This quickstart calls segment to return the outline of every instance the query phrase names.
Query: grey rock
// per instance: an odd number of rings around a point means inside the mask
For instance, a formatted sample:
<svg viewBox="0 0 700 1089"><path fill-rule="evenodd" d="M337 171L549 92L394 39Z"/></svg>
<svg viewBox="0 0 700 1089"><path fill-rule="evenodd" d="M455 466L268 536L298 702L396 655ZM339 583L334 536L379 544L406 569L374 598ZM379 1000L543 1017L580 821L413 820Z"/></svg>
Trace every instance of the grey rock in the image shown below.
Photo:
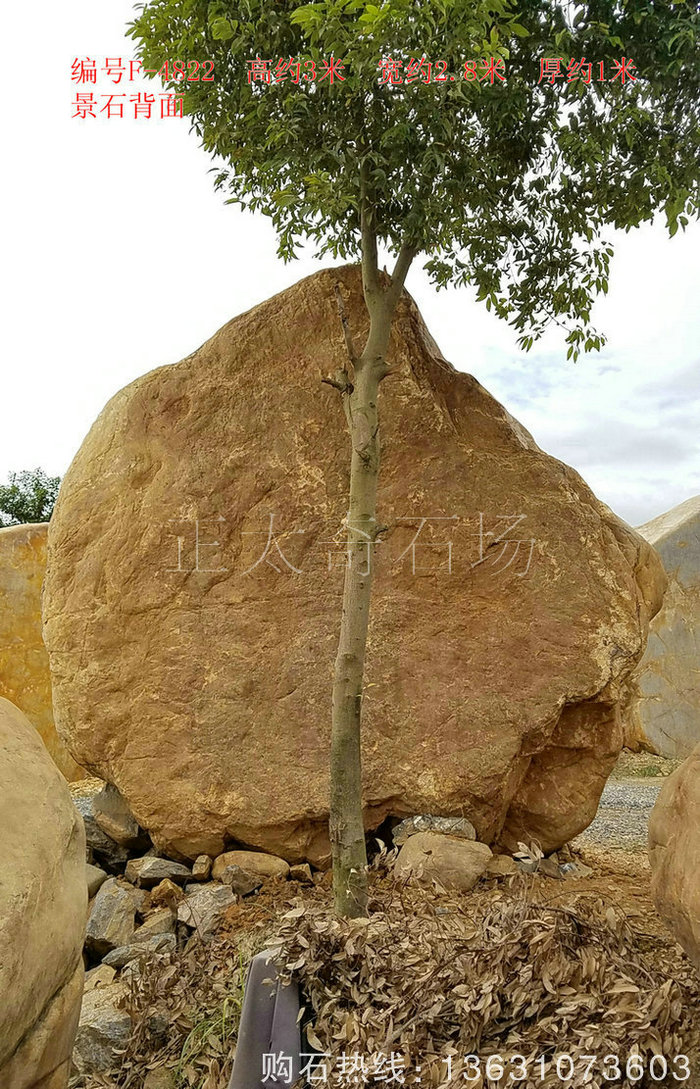
<svg viewBox="0 0 700 1089"><path fill-rule="evenodd" d="M188 867L168 859L147 855L143 857L130 860L126 867L125 876L127 880L140 887L150 888L154 887L167 878L177 884L182 884L186 881L191 880L192 874Z"/></svg>
<svg viewBox="0 0 700 1089"><path fill-rule="evenodd" d="M245 896L250 894L260 888L263 882L263 878L259 875L252 874L245 871L238 865L230 865L221 872L219 879L222 884L227 885L239 896Z"/></svg>
<svg viewBox="0 0 700 1089"><path fill-rule="evenodd" d="M117 1004L126 994L126 988L122 982L117 982L105 987L97 987L87 992L84 996L73 1054L73 1062L78 1074L106 1073L116 1062L115 1049L121 1049L125 1047L131 1032L131 1020L129 1014Z"/></svg>
<svg viewBox="0 0 700 1089"><path fill-rule="evenodd" d="M101 958L112 950L127 943L131 940L135 927L135 907L131 891L115 878L109 878L98 891L87 924L85 944L88 952Z"/></svg>
<svg viewBox="0 0 700 1089"><path fill-rule="evenodd" d="M203 854L197 857L192 868L192 879L198 881L206 881L210 877L212 868L213 861L211 857Z"/></svg>
<svg viewBox="0 0 700 1089"><path fill-rule="evenodd" d="M405 819L395 826L392 832L394 845L401 845L413 834L425 832L431 832L440 833L470 840L476 840L476 832L474 826L465 817L445 817L429 815L417 815Z"/></svg>
<svg viewBox="0 0 700 1089"><path fill-rule="evenodd" d="M91 900L100 888L108 878L109 875L101 868L86 862L86 880L88 891L88 896Z"/></svg>
<svg viewBox="0 0 700 1089"><path fill-rule="evenodd" d="M105 783L104 788L93 798L93 809L95 821L99 828L116 843L129 850L146 849L150 841L148 835L138 824L116 786L110 783Z"/></svg>
<svg viewBox="0 0 700 1089"><path fill-rule="evenodd" d="M178 905L178 921L197 931L200 936L206 940L215 933L220 914L238 900L235 894L229 886L213 882L202 885L187 886L185 899Z"/></svg>
<svg viewBox="0 0 700 1089"><path fill-rule="evenodd" d="M150 1038L155 1042L157 1040L164 1044L168 1042L168 1039L171 1034L171 1022L169 1018L161 1013L155 1013L148 1016L146 1022Z"/></svg>
<svg viewBox="0 0 700 1089"><path fill-rule="evenodd" d="M176 948L176 939L174 933L165 933L156 935L137 943L130 943L113 950L105 956L102 964L119 970L136 959L155 953L173 952Z"/></svg>

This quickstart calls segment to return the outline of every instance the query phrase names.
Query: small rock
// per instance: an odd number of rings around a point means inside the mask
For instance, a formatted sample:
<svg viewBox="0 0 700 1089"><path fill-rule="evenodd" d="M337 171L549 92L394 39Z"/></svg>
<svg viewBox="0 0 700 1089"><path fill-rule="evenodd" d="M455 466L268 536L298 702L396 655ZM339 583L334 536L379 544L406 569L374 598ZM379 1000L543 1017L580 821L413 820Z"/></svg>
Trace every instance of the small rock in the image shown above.
<svg viewBox="0 0 700 1089"><path fill-rule="evenodd" d="M129 942L135 930L135 907L131 891L115 878L109 878L98 891L87 924L85 946L90 953L101 958L112 950Z"/></svg>
<svg viewBox="0 0 700 1089"><path fill-rule="evenodd" d="M417 815L405 819L395 826L392 832L393 841L395 846L402 845L412 835L423 832L433 832L440 833L470 840L476 840L476 832L474 827L465 817L444 817L429 815Z"/></svg>
<svg viewBox="0 0 700 1089"><path fill-rule="evenodd" d="M192 868L192 879L198 881L206 881L210 876L212 868L212 860L210 856L204 854L197 857Z"/></svg>
<svg viewBox="0 0 700 1089"><path fill-rule="evenodd" d="M561 868L558 862L553 860L553 858L549 857L540 859L539 866L539 873L553 879L562 880L563 876L561 872Z"/></svg>
<svg viewBox="0 0 700 1089"><path fill-rule="evenodd" d="M108 878L108 874L104 870L97 866L87 863L86 866L86 880L88 891L88 898L92 899L100 888Z"/></svg>
<svg viewBox="0 0 700 1089"><path fill-rule="evenodd" d="M73 1062L79 1074L99 1073L108 1071L115 1061L114 1049L124 1048L131 1032L131 1020L129 1014L118 1006L119 1001L126 995L127 991L123 983L119 981L110 985L89 990L84 996L73 1052Z"/></svg>
<svg viewBox="0 0 700 1089"><path fill-rule="evenodd" d="M133 942L113 950L105 956L103 964L119 970L138 958L154 953L173 952L176 948L176 939L174 933L157 934L138 943Z"/></svg>
<svg viewBox="0 0 700 1089"><path fill-rule="evenodd" d="M166 906L176 913L178 903L182 900L184 894L181 888L176 885L173 881L166 879L158 884L151 892L151 903L155 906Z"/></svg>
<svg viewBox="0 0 700 1089"><path fill-rule="evenodd" d="M419 832L411 835L399 852L394 869L399 876L412 876L425 882L438 881L443 887L466 891L472 888L487 868L492 855L490 848L485 844L464 838L458 838L434 832Z"/></svg>
<svg viewBox="0 0 700 1089"><path fill-rule="evenodd" d="M84 991L92 990L96 987L103 987L112 984L116 975L116 969L103 963L86 973L84 987Z"/></svg>
<svg viewBox="0 0 700 1089"><path fill-rule="evenodd" d="M74 804L83 818L86 835L86 841L88 852L111 872L120 872L128 860L129 856L127 849L113 841L97 824L94 809L94 797L89 795L73 797Z"/></svg>
<svg viewBox="0 0 700 1089"><path fill-rule="evenodd" d="M236 896L230 887L213 882L208 884L187 886L185 898L178 907L178 920L196 931L205 940L211 937L215 932L218 919L222 912L236 902Z"/></svg>
<svg viewBox="0 0 700 1089"><path fill-rule="evenodd" d="M150 1039L155 1043L166 1044L171 1033L171 1022L169 1018L162 1013L153 1013L147 1016L146 1025Z"/></svg>
<svg viewBox="0 0 700 1089"><path fill-rule="evenodd" d="M101 830L119 845L131 850L147 847L150 839L134 818L118 789L111 782L106 784L93 800L93 810L96 823Z"/></svg>
<svg viewBox="0 0 700 1089"><path fill-rule="evenodd" d="M135 943L146 941L154 936L169 933L174 933L175 929L175 919L173 913L168 906L164 908L158 908L147 915L144 923L135 930L131 942Z"/></svg>
<svg viewBox="0 0 700 1089"><path fill-rule="evenodd" d="M242 870L240 866L236 865L230 865L221 873L219 879L222 884L229 886L236 895L241 896L249 895L261 887L263 880L262 876L252 874Z"/></svg>
<svg viewBox="0 0 700 1089"><path fill-rule="evenodd" d="M229 866L236 865L248 873L258 875L264 878L279 877L287 878L289 874L289 864L279 857L261 852L235 850L219 855L213 863L212 876L215 880L219 879L221 874Z"/></svg>
<svg viewBox="0 0 700 1089"><path fill-rule="evenodd" d="M487 866L487 872L492 875L499 876L508 876L518 872L518 867L514 859L510 856L506 854L499 854L492 857Z"/></svg>
<svg viewBox="0 0 700 1089"><path fill-rule="evenodd" d="M302 863L290 866L289 875L290 880L293 880L305 884L313 884L313 877L309 863Z"/></svg>
<svg viewBox="0 0 700 1089"><path fill-rule="evenodd" d="M130 860L126 867L125 876L127 880L140 887L151 888L167 879L179 884L191 879L191 872L189 868L179 863L163 858L148 855L143 857Z"/></svg>

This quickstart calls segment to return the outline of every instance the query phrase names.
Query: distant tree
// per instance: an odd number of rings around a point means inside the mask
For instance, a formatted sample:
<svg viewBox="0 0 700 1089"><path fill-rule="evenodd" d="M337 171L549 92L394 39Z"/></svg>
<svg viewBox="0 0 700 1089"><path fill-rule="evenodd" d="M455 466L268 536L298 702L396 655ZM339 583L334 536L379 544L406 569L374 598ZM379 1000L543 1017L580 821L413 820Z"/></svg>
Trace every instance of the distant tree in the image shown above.
<svg viewBox="0 0 700 1089"><path fill-rule="evenodd" d="M49 477L41 468L9 474L8 483L0 486L0 526L5 527L25 523L47 522L50 518L57 498L61 477Z"/></svg>
<svg viewBox="0 0 700 1089"><path fill-rule="evenodd" d="M526 351L552 321L565 328L570 359L604 343L591 321L592 301L607 290L611 249L608 228L630 229L663 211L671 235L697 214L700 152L700 9L697 0L228 0L147 0L131 28L145 69L162 73L208 152L216 157L217 183L237 205L270 216L284 260L294 256L299 242L310 238L321 254L360 261L369 329L366 339L356 344L339 300L348 355L343 369L324 379L340 393L350 435L347 564L332 701L330 826L336 911L342 916L362 916L367 910L366 852L361 793L360 725L374 545L382 530L376 508L380 453L378 404L380 383L390 374L387 353L393 318L409 267L419 258L437 286L463 285L515 329ZM381 245L396 258L389 276L382 274L377 256ZM344 62L343 79L330 80L331 60Z"/></svg>

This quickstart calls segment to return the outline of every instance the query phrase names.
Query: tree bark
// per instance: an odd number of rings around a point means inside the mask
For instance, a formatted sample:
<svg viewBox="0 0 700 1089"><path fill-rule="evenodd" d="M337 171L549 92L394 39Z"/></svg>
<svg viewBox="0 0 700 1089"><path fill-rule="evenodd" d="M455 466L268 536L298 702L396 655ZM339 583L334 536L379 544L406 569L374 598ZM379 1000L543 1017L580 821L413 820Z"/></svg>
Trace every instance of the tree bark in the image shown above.
<svg viewBox="0 0 700 1089"><path fill-rule="evenodd" d="M352 377L330 382L342 392L351 440L351 456L346 563L339 645L335 665L333 690L330 777L330 836L332 852L335 913L344 918L366 916L368 895L367 862L362 803L361 728L364 665L378 524L376 514L380 456L378 401L379 385L388 372L386 358L393 316L414 251L403 247L389 286L382 289L377 271L376 238L369 223L363 220L363 283L365 299L370 318L370 332L362 354L354 359L344 316L341 312L353 369Z"/></svg>
<svg viewBox="0 0 700 1089"><path fill-rule="evenodd" d="M380 455L377 403L379 380L374 368L365 366L355 370L355 387L349 398L350 431L352 444L349 505L347 521L347 551L340 637L334 675L330 776L331 784L330 833L333 856L334 901L337 914L348 917L365 916L367 907L367 862L362 807L361 758L360 746L363 674L372 584L376 522L376 500Z"/></svg>

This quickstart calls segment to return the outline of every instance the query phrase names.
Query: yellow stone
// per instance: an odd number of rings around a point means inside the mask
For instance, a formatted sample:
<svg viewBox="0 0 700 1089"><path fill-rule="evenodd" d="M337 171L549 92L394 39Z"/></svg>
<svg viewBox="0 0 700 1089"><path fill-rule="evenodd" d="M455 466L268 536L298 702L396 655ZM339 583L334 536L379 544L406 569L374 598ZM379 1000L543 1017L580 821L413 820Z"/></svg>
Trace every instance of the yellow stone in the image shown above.
<svg viewBox="0 0 700 1089"><path fill-rule="evenodd" d="M48 658L42 637L41 593L46 563L48 522L14 526L0 529L0 695L21 709L36 729L57 766L69 781L83 778L85 773L72 758L56 732L53 716L51 683Z"/></svg>

